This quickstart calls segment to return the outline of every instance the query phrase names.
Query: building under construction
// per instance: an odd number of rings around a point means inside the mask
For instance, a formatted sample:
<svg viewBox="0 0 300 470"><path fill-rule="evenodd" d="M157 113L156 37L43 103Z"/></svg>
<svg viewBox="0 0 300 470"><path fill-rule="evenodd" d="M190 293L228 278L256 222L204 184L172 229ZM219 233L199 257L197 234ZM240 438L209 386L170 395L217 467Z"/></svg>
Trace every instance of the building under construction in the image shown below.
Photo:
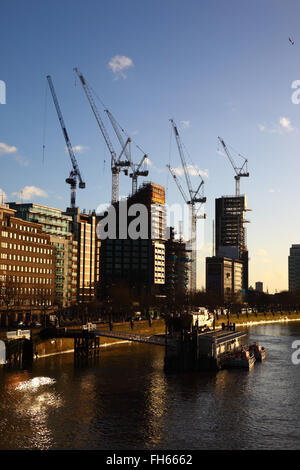
<svg viewBox="0 0 300 470"><path fill-rule="evenodd" d="M229 258L243 261L243 285L242 289L244 294L248 291L248 254L245 223L249 222L245 218L245 213L250 209L247 209L247 204L246 195L241 195L237 196L225 196L216 199L215 209L216 225L215 235L216 257L227 257Z"/></svg>
<svg viewBox="0 0 300 470"><path fill-rule="evenodd" d="M240 302L244 299L248 289L248 252L246 239L245 214L247 210L247 203L245 195L237 195L235 196L225 196L216 199L215 206L215 217L216 221L215 232L215 249L212 257L206 258L206 290L215 294L221 303L219 304Z"/></svg>
<svg viewBox="0 0 300 470"><path fill-rule="evenodd" d="M107 297L113 287L122 286L133 290L138 294L154 295L162 293L165 282L165 257L166 223L165 192L162 186L146 181L133 196L115 203L111 207L115 208L116 218L116 233L101 240L100 269L101 274L100 281L102 297ZM129 232L130 226L138 215L129 215L135 204L143 207L147 214L144 227L139 227L140 235L134 239ZM98 216L98 223L104 227L107 212ZM121 222L124 214L126 214L126 234L122 231Z"/></svg>

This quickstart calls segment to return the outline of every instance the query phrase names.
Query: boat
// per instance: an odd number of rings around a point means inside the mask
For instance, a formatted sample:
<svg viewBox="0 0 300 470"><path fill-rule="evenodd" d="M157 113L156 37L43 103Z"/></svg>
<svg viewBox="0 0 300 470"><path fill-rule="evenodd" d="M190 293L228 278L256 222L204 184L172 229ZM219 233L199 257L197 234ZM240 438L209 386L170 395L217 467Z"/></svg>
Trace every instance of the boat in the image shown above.
<svg viewBox="0 0 300 470"><path fill-rule="evenodd" d="M191 314L193 319L192 322L193 327L203 328L204 327L208 327L206 328L212 327L214 319L214 316L208 312L210 311L204 307L197 307L196 309L190 312L190 316Z"/></svg>
<svg viewBox="0 0 300 470"><path fill-rule="evenodd" d="M254 343L249 346L249 351L254 354L256 361L263 361L266 357L266 352L265 348L258 344L258 343Z"/></svg>
<svg viewBox="0 0 300 470"><path fill-rule="evenodd" d="M223 360L221 362L222 368L241 368L249 370L253 367L256 360L254 354L244 347L242 347L235 350L234 353L224 356Z"/></svg>

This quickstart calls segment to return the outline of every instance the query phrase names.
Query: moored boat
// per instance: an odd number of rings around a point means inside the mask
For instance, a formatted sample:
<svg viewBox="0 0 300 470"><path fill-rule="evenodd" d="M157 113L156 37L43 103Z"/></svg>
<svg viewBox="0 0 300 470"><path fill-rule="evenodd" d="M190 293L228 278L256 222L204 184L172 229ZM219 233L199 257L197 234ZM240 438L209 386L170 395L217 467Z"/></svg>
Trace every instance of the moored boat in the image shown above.
<svg viewBox="0 0 300 470"><path fill-rule="evenodd" d="M266 352L265 348L260 345L256 343L254 343L249 346L249 351L254 354L256 361L261 361L265 359L266 357Z"/></svg>
<svg viewBox="0 0 300 470"><path fill-rule="evenodd" d="M224 357L223 361L222 362L222 368L243 368L248 370L252 369L256 360L254 354L247 349L243 347L237 349L234 353Z"/></svg>

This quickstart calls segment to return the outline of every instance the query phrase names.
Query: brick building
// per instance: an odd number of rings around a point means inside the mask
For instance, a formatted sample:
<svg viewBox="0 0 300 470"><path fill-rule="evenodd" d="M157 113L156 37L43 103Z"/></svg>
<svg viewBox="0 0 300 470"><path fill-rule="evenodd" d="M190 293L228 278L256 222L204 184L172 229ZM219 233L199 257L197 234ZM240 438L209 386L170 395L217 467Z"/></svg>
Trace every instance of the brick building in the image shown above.
<svg viewBox="0 0 300 470"><path fill-rule="evenodd" d="M7 324L7 313L14 316L16 321L18 315L25 312L30 313L37 311L43 311L53 306L54 301L55 261L54 248L50 242L50 236L44 233L40 224L30 222L22 220L16 217L16 211L12 209L6 204L0 204L0 303L1 319L2 325L4 317Z"/></svg>
<svg viewBox="0 0 300 470"><path fill-rule="evenodd" d="M50 235L50 241L54 248L55 258L55 302L62 307L69 307L76 302L77 298L77 243L72 232L72 217L65 214L59 209L33 203L19 203L13 202L8 204L10 208L16 210L16 216L24 220L41 224L43 232Z"/></svg>

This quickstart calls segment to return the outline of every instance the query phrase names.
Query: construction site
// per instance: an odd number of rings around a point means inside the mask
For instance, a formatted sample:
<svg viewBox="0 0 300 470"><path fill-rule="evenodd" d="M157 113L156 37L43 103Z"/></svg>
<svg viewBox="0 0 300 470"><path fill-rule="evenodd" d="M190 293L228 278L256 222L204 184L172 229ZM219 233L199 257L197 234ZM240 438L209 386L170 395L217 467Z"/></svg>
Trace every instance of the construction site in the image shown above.
<svg viewBox="0 0 300 470"><path fill-rule="evenodd" d="M205 207L207 199L204 193L205 184L200 161L194 164L174 120L170 119L171 139L175 141L176 155L174 165L164 164L183 207L187 208L188 220L177 220L177 227L168 225L169 216L165 187L150 180L149 156L122 127L111 111L98 96L78 68L73 68L99 130L101 141L105 146L110 158L111 188L110 203L101 212L93 210L88 213L78 207L76 195L77 189L88 189L71 142L51 76L46 77L71 164L70 172L65 181L70 188L70 203L64 212L43 206L15 202L2 205L2 212L8 208L14 211L15 217L42 225L42 230L50 236L48 243L53 244L55 257L55 269L49 270L49 278L41 282L54 286L48 292L47 304L36 305L38 322L42 312L65 308L95 300L104 302L108 312L156 308L161 311L179 308L191 304L194 295L206 282L206 291L214 296L220 306L235 303L241 304L247 300L248 282L248 252L246 240L245 214L248 210L245 195L240 195L240 178L249 176L246 158L238 154L237 158L242 159L241 167L236 165L231 151L222 138L217 138L234 171L235 195L217 198L213 220L213 256L206 258L206 279L199 279L199 265L205 261L199 257L198 220L207 218ZM13 297L18 295L19 316L25 319L28 311L32 320L32 292L43 298L46 289L33 287L36 281L27 276L9 275L12 270L10 250L9 245L2 255L9 261L0 266L0 274L7 299L3 302L8 306L4 322L16 303ZM120 176L131 179L131 187L128 197L120 197ZM111 127L109 132L105 119ZM25 271L35 269L24 267Z"/></svg>

